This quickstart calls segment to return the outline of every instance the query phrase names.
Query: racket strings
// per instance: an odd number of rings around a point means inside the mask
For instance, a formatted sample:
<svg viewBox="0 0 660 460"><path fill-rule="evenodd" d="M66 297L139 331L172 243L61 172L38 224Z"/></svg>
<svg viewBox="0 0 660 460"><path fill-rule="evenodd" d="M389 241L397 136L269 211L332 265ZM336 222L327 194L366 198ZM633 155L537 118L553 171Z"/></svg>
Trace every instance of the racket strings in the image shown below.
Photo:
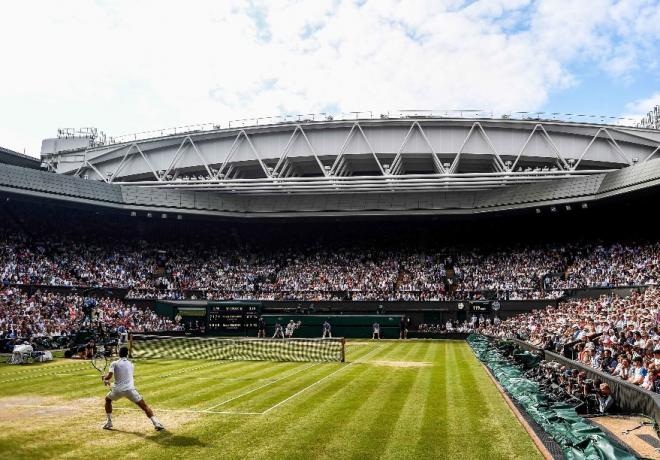
<svg viewBox="0 0 660 460"><path fill-rule="evenodd" d="M92 364L99 372L104 373L107 367L107 357L103 354L97 354L92 358L91 362Z"/></svg>

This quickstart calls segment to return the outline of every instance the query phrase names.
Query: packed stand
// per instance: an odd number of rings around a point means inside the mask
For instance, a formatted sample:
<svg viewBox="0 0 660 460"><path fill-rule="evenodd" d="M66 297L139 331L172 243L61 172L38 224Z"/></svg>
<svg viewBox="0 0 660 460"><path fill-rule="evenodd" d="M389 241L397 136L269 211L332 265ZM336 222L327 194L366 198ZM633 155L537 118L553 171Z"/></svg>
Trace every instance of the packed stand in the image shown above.
<svg viewBox="0 0 660 460"><path fill-rule="evenodd" d="M660 288L650 287L640 292L635 290L629 297L605 296L595 299L575 299L560 303L558 307L550 307L514 317L493 325L485 324L478 329L483 333L500 337L520 339L540 348L556 352L648 390L660 393Z"/></svg>
<svg viewBox="0 0 660 460"><path fill-rule="evenodd" d="M54 236L28 239L22 232L0 231L0 280L5 285L37 285L118 288L127 290L129 299L290 300L327 300L422 301L462 299L477 300L482 298L511 300L560 298L567 289L590 287L642 285L655 284L658 279L660 244L554 245L477 250L468 248L421 248L402 244L395 249L375 249L367 247L312 244L273 249L242 244L213 245L209 244L161 244L89 237L73 240Z"/></svg>
<svg viewBox="0 0 660 460"><path fill-rule="evenodd" d="M160 316L148 309L139 309L133 305L129 305L120 300L107 298L94 299L75 294L66 295L49 292L36 291L31 296L19 289L9 287L0 290L0 348L4 351L10 351L13 344L24 341L39 343L44 348L58 348L66 346L80 330L92 330L111 335L126 331L139 332L155 332L181 329L176 323Z"/></svg>

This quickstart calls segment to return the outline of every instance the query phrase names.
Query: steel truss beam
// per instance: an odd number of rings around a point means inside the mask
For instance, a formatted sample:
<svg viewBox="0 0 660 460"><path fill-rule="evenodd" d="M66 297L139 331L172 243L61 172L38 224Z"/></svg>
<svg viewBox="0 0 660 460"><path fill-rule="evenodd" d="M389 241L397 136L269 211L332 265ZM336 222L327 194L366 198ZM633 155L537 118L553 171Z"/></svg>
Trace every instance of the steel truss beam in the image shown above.
<svg viewBox="0 0 660 460"><path fill-rule="evenodd" d="M221 177L225 168L234 155L238 150L244 138L246 140L252 152L262 169L266 177L271 177L271 173L269 172L268 168L262 160L260 155L254 146L248 135L244 129L240 129L224 159L218 171L214 177L217 178Z"/></svg>
<svg viewBox="0 0 660 460"><path fill-rule="evenodd" d="M657 148L655 148L651 154L644 159L642 163L646 163L648 161L659 151L660 151L660 143Z"/></svg>
<svg viewBox="0 0 660 460"><path fill-rule="evenodd" d="M186 143L189 143L199 160L204 167L207 173L207 176L209 179L213 177L213 174L210 169L208 164L203 157L200 152L196 145L190 136L186 136L183 140L179 146L168 167L162 175L161 180L165 181L176 166L183 157L186 151Z"/></svg>
<svg viewBox="0 0 660 460"><path fill-rule="evenodd" d="M320 160L314 148L308 138L301 125L296 123L294 130L288 140L283 150L280 154L277 164L273 169L273 176L280 175L280 169L284 163L288 164L288 155L294 144L296 139L300 136L303 138L310 152L311 152L323 175L327 176L323 163Z"/></svg>
<svg viewBox="0 0 660 460"><path fill-rule="evenodd" d="M134 148L138 154L139 153L146 163L154 176L155 180L161 180L152 164L149 160L147 156L142 151L137 143L132 143L124 154L120 163L116 170L113 172L108 182L112 183L117 176L121 171L126 164L128 157L136 153L131 153Z"/></svg>
<svg viewBox="0 0 660 460"><path fill-rule="evenodd" d="M605 133L609 142L614 148L617 153L622 159L625 162L630 166L634 163L626 157L616 140L613 137L607 128L599 128L596 133L591 140L573 166L572 169L577 169L577 168L586 154L587 152L598 138L601 133Z"/></svg>
<svg viewBox="0 0 660 460"><path fill-rule="evenodd" d="M409 191L421 189L430 190L461 190L467 187L478 189L488 189L517 184L532 183L575 177L584 177L596 174L603 174L613 170L570 170L568 171L549 171L474 173L452 174L425 174L392 176L339 176L317 177L274 177L259 179L246 179L230 178L204 180L167 182L157 181L126 182L121 185L127 185L188 190L199 190L238 193L306 193L374 191Z"/></svg>
<svg viewBox="0 0 660 460"><path fill-rule="evenodd" d="M506 170L506 167L499 154L495 148L492 142L486 133L480 122L474 122L472 125L451 164L449 171L450 174L454 174L458 168L460 159L464 149L473 133L476 128L483 137L494 156L494 160L496 169L501 172Z"/></svg>
<svg viewBox="0 0 660 460"><path fill-rule="evenodd" d="M569 164L542 122L536 122L519 151L505 154L509 158L516 157L513 162L505 162L489 136L481 121L470 120L469 130L455 154L450 159L449 167L445 167L442 159L426 133L427 121L422 119L411 119L403 125L408 128L402 142L396 151L394 158L389 167L385 168L365 130L365 121L361 120L342 126L349 130L331 164L326 167L308 136L309 127L300 123L289 125L293 129L282 151L277 155L270 154L266 159L256 148L252 138L255 133L250 134L244 129L238 129L228 150L214 154L218 161L207 162L196 143L197 135L193 133L169 139L180 143L169 146L175 151L166 169L159 172L150 160L152 156L142 146L147 140L118 145L114 148L90 148L84 151L83 158L74 174L79 175L85 170L91 170L106 182L115 183L136 155L141 155L149 169L141 172L150 172L157 182L177 182L181 174L178 166L186 155L192 153L196 158L195 165L204 171L203 177L213 180L240 179L244 172L244 167L232 161L243 144L247 145L252 160L256 160L266 179L295 177L298 173L296 166L298 160L289 157L299 139L309 153L307 159L313 159L320 169L322 177L346 178L351 176L351 157L348 153L352 140L357 136L362 138L382 177L399 177L405 174L405 149L417 131L420 135L432 161L433 171L428 177L438 174L451 176L458 174L465 151L473 136L480 136L488 151L477 152L484 157L486 167L492 163L492 170L499 173L513 172L523 159L534 136L541 135L549 147L546 159L552 160L550 153L555 157L557 167L562 171L575 171L599 137L611 145L624 164L632 165L631 159L627 158L617 140L613 137L612 132L639 137L651 143L656 142L635 134L619 132L616 127L599 127L596 133L588 132L580 135L590 137L589 143L574 163ZM642 159L642 163L654 158L660 150L660 143L654 150ZM101 171L112 170L105 176ZM93 159L87 155L97 154ZM217 170L211 169L212 164L216 166ZM116 154L124 149L120 157ZM335 152L322 152L327 155Z"/></svg>
<svg viewBox="0 0 660 460"><path fill-rule="evenodd" d="M363 130L360 124L357 122L352 125L352 126L346 138L343 143L335 160L330 170L329 175L337 175L337 169L340 161L344 160L344 154L348 145L354 134L354 133L359 131L368 147L381 173L381 175L385 176L385 171L376 153Z"/></svg>
<svg viewBox="0 0 660 460"><path fill-rule="evenodd" d="M536 124L517 155L515 160L512 165L509 169L513 171L518 163L526 148L529 143L538 129L541 131L543 136L550 145L558 161L558 167L563 170L571 169L558 148L552 140L552 139L545 129L542 124Z"/></svg>
<svg viewBox="0 0 660 460"><path fill-rule="evenodd" d="M398 175L401 173L402 165L402 153L416 127L417 127L423 139L428 147L431 151L431 156L436 174L437 173L446 173L441 161L438 157L437 153L418 121L413 122L404 139L390 167L390 174L394 175Z"/></svg>

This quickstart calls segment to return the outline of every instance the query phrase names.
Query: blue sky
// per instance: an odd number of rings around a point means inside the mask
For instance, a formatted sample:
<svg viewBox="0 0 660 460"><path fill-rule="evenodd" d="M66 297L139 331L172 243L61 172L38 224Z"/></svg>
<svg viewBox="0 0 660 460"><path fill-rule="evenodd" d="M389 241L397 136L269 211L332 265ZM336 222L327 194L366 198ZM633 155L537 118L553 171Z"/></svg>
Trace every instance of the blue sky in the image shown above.
<svg viewBox="0 0 660 460"><path fill-rule="evenodd" d="M650 109L654 105L652 101L645 105L642 101L660 93L660 80L658 72L641 72L634 75L635 81L631 83L625 82L615 77L605 76L601 73L578 67L568 66L569 70L579 81L573 86L551 93L547 101L541 109L548 112L556 112L581 113L586 111L590 114L617 116L628 113L638 113L642 110ZM660 97L655 96L655 104L660 104ZM636 104L641 106L635 110Z"/></svg>
<svg viewBox="0 0 660 460"><path fill-rule="evenodd" d="M204 0L189 2L127 0L101 1L66 0L62 1L11 2L4 5L0 23L3 71L0 78L0 145L38 156L41 139L54 136L58 128L95 126L112 136L166 127L295 113L371 111L376 113L402 109L482 109L495 112L528 111L595 114L637 119L660 101L660 0L316 0L226 1Z"/></svg>

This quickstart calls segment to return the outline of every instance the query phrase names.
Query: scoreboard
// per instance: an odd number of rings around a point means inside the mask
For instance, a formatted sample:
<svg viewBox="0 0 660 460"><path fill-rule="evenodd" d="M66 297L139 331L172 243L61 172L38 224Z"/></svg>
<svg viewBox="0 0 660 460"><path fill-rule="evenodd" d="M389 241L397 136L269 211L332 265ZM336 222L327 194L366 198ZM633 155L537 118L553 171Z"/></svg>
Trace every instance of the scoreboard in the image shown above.
<svg viewBox="0 0 660 460"><path fill-rule="evenodd" d="M470 311L473 313L490 313L491 309L491 302L489 301L472 301L470 302L469 303L470 307ZM498 307L499 309L499 302L497 302Z"/></svg>
<svg viewBox="0 0 660 460"><path fill-rule="evenodd" d="M221 302L208 302L207 307L207 331L212 334L231 335L247 335L251 333L256 333L261 308L259 302L223 301Z"/></svg>

